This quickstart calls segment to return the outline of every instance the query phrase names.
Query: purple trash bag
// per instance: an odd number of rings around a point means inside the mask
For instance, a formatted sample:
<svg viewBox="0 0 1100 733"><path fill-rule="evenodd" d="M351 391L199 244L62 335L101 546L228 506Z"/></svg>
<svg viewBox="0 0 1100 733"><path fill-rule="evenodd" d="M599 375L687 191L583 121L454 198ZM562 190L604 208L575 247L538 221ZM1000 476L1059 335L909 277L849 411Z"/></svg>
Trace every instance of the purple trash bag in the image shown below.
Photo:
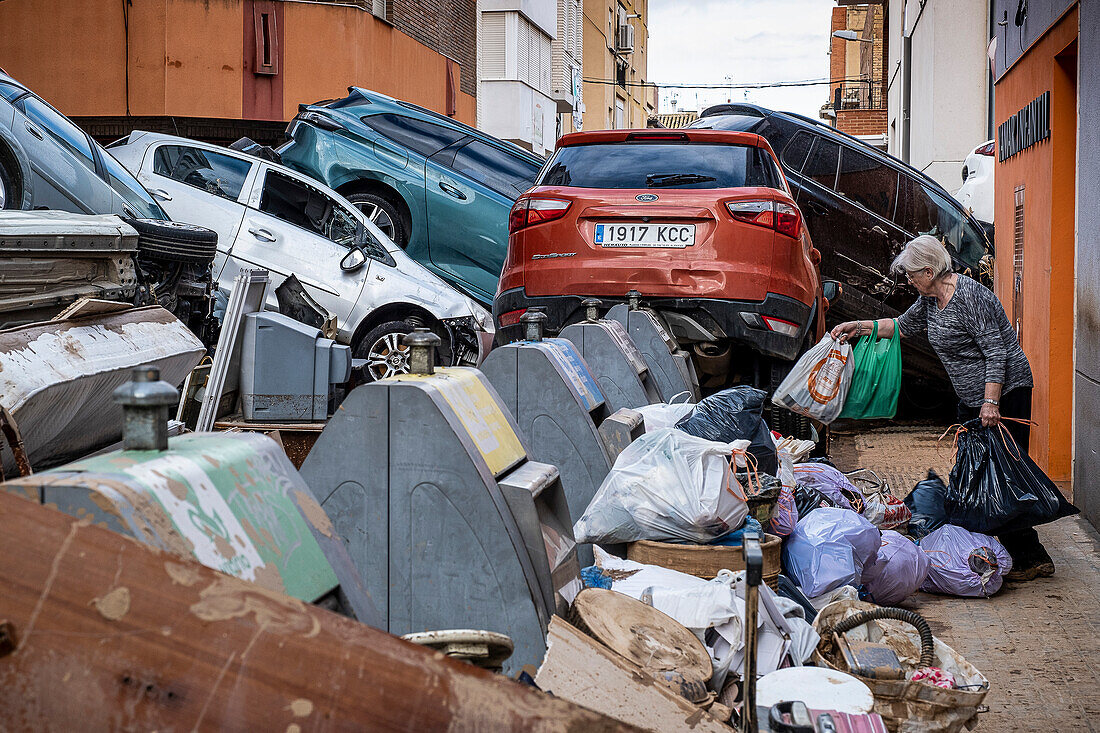
<svg viewBox="0 0 1100 733"><path fill-rule="evenodd" d="M1012 560L1004 546L996 539L987 535L969 531L954 525L944 525L921 539L920 546L930 560L928 576L920 589L925 591L965 597L987 597L996 593L1002 585L1003 577L1012 569Z"/></svg>
<svg viewBox="0 0 1100 733"><path fill-rule="evenodd" d="M816 510L802 518L783 546L783 568L799 584L806 595L813 598L843 585L858 585L865 566L874 560L880 547L880 531L861 515L841 508L824 507Z"/></svg>
<svg viewBox="0 0 1100 733"><path fill-rule="evenodd" d="M930 564L929 557L917 544L893 530L883 530L881 544L876 558L865 566L862 576L862 582L871 601L880 605L895 605L919 590L928 575Z"/></svg>
<svg viewBox="0 0 1100 733"><path fill-rule="evenodd" d="M799 516L793 488L784 485L780 491L775 509L769 524L769 532L778 536L786 538L793 532L799 520Z"/></svg>
<svg viewBox="0 0 1100 733"><path fill-rule="evenodd" d="M839 507L855 511L845 492L851 492L847 495L862 496L861 492L855 487L839 469L823 463L808 462L794 465L793 469L797 483L816 489L831 499Z"/></svg>

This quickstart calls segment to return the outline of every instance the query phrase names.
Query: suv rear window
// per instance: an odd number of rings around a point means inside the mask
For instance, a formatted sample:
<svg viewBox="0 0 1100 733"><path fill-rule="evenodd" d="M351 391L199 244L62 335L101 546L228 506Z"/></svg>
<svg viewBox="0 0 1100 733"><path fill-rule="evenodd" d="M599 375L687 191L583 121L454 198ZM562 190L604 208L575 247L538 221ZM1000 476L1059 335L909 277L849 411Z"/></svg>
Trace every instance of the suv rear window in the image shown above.
<svg viewBox="0 0 1100 733"><path fill-rule="evenodd" d="M536 185L612 189L673 188L708 189L759 186L783 189L781 175L771 157L759 148L741 145L706 143L639 143L625 142L584 144L560 148L539 179Z"/></svg>

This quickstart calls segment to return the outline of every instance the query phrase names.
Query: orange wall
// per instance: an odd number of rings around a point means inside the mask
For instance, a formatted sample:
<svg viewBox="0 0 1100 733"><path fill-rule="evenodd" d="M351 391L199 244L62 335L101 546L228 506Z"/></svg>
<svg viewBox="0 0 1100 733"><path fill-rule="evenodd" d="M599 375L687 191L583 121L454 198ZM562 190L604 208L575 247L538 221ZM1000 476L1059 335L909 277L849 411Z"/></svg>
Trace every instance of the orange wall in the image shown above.
<svg viewBox="0 0 1100 733"><path fill-rule="evenodd" d="M1045 91L1051 91L1051 137L997 165L995 175L996 265L996 292L1011 317L1013 307L1014 193L1017 186L1024 185L1024 249L1022 296L1023 347L1030 361L1035 381L1032 409L1036 426L1032 432L1030 454L1057 484L1067 489L1071 480L1072 448L1073 340L1074 304L1076 95L1073 81L1054 58L1076 41L1078 25L1077 10L1071 11L1042 38L996 83L995 114L997 126Z"/></svg>
<svg viewBox="0 0 1100 733"><path fill-rule="evenodd" d="M240 118L242 113L243 0L134 0L129 10L129 107L130 115ZM299 104L345 95L349 85L368 87L445 113L447 58L359 8L286 2L283 6L283 120L293 117ZM126 116L126 54L122 2L115 0L3 0L0 4L0 66L70 116ZM457 91L457 118L472 125L476 121L475 97ZM456 89L461 73L476 73L456 66Z"/></svg>

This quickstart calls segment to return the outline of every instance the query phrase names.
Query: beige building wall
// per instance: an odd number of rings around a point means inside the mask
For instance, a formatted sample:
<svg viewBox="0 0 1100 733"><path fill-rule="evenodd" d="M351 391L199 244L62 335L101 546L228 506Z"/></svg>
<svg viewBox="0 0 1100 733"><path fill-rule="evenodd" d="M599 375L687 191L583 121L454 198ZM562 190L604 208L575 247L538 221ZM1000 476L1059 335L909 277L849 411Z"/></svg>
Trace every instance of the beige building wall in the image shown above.
<svg viewBox="0 0 1100 733"><path fill-rule="evenodd" d="M581 128L586 131L621 128L646 128L649 117L656 113L657 92L655 87L640 85L647 80L648 0L583 0L583 78L599 81L584 81L582 94L584 109ZM616 29L621 20L634 28L634 45L631 53L615 53ZM572 115L565 115L562 134L576 131L577 127ZM625 72L620 78L618 71L620 64L625 64Z"/></svg>

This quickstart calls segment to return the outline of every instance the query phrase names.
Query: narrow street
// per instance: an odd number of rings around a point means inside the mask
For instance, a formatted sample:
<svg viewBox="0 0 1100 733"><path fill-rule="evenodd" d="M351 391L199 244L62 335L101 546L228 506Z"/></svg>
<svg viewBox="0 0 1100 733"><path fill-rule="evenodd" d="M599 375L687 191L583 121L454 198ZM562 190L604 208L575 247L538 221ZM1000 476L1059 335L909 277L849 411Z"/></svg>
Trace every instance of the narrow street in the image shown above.
<svg viewBox="0 0 1100 733"><path fill-rule="evenodd" d="M1006 584L998 594L988 599L958 598L919 592L899 605L922 613L935 633L977 666L990 681L990 692L985 701L990 710L980 715L980 731L1100 731L1100 536L1083 517L1071 517L1037 529L1058 568L1055 576L1018 584ZM947 426L919 424L885 426L870 430L840 427L834 432L831 456L841 469L869 468L887 480L895 496L903 498L931 467L946 478L951 466L951 434L939 441Z"/></svg>

